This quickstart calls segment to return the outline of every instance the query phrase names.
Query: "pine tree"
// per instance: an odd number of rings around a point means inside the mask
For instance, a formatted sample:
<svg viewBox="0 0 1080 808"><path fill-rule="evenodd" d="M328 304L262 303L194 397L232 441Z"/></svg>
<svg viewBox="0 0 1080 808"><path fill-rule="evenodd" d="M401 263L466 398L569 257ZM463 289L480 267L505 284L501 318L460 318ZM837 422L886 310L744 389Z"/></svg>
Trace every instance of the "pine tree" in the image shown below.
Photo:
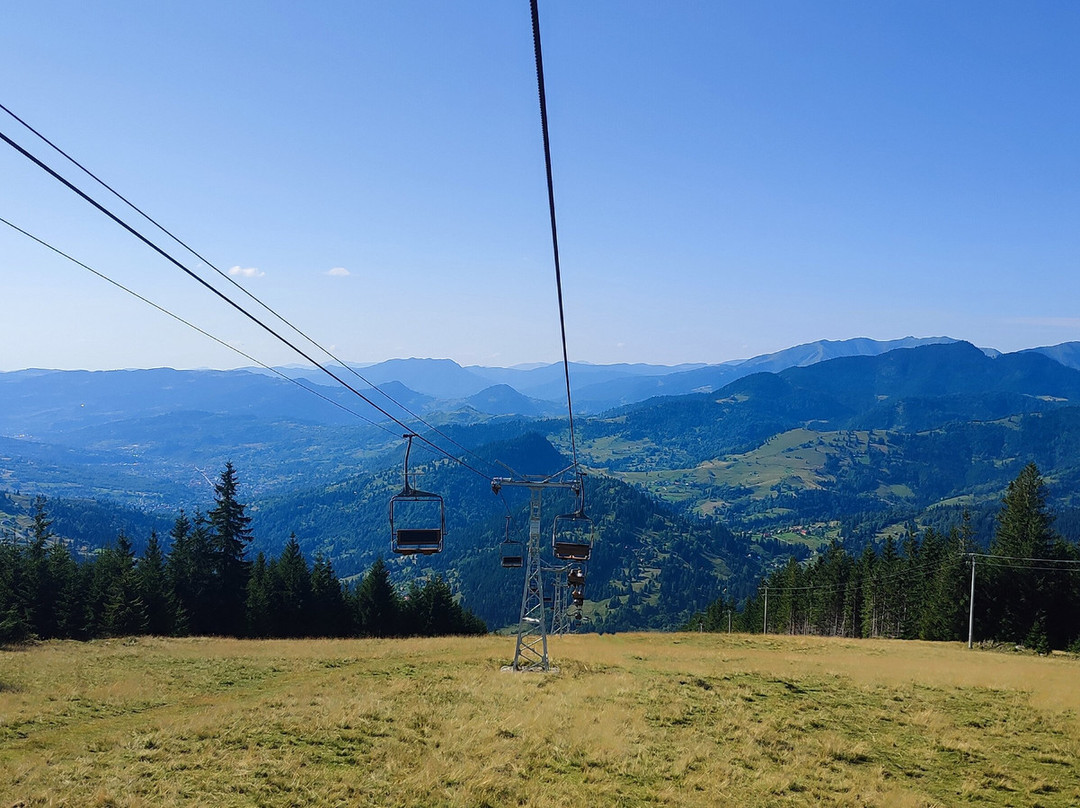
<svg viewBox="0 0 1080 808"><path fill-rule="evenodd" d="M341 583L334 573L331 562L321 555L317 553L310 577L311 587L310 607L307 617L308 633L313 636L342 636L345 632L345 609Z"/></svg>
<svg viewBox="0 0 1080 808"><path fill-rule="evenodd" d="M271 600L274 619L273 631L275 636L293 637L312 636L312 630L307 624L307 613L310 605L311 593L311 574L306 561L303 556L294 533L289 539L280 557L270 567L271 593Z"/></svg>
<svg viewBox="0 0 1080 808"><path fill-rule="evenodd" d="M79 566L64 543L56 541L47 549L45 564L49 585L52 595L52 622L56 637L86 639L85 624L85 598Z"/></svg>
<svg viewBox="0 0 1080 808"><path fill-rule="evenodd" d="M165 560L156 531L152 531L142 558L136 562L135 569L136 590L145 607L146 619L146 630L152 635L165 636L171 634L174 628L175 604L169 587Z"/></svg>
<svg viewBox="0 0 1080 808"><path fill-rule="evenodd" d="M243 633L246 620L246 597L250 563L245 558L246 550L252 539L249 516L245 513L246 506L238 502L236 472L231 462L227 462L215 487L215 506L207 515L211 530L215 563L215 598L217 610L215 624L211 628L213 633L238 636Z"/></svg>
<svg viewBox="0 0 1080 808"><path fill-rule="evenodd" d="M212 599L214 567L214 560L209 531L204 518L197 512L193 522L181 511L170 533L172 545L166 564L166 568L175 606L174 633L179 635L212 633L214 624L214 603Z"/></svg>
<svg viewBox="0 0 1080 808"><path fill-rule="evenodd" d="M262 638L273 636L273 623L270 568L263 552L258 552L249 577L246 602L247 622L247 636Z"/></svg>
<svg viewBox="0 0 1080 808"><path fill-rule="evenodd" d="M395 636L402 632L401 618L402 604L390 580L389 570L381 555L369 569L357 588L353 599L358 633L364 636L374 636L378 637Z"/></svg>
<svg viewBox="0 0 1080 808"><path fill-rule="evenodd" d="M93 563L90 596L92 627L90 633L94 635L119 636L145 633L147 621L145 607L139 595L135 577L135 560L131 542L121 530L114 545L101 551Z"/></svg>
<svg viewBox="0 0 1080 808"><path fill-rule="evenodd" d="M1036 465L1030 462L1009 485L997 518L997 528L991 547L991 554L1016 559L1044 559L1052 556L1056 536L1051 526L1053 518L1047 509L1045 501L1045 483ZM1047 574L1044 570L1020 568L1024 562L1008 564L997 569L991 579L995 593L992 630L995 637L1017 643L1024 643L1034 630L1036 637L1045 636L1045 613L1053 597Z"/></svg>
<svg viewBox="0 0 1080 808"><path fill-rule="evenodd" d="M24 586L24 555L14 541L5 540L0 543L0 644L23 642L30 637L32 630L26 610Z"/></svg>
<svg viewBox="0 0 1080 808"><path fill-rule="evenodd" d="M53 538L51 523L46 514L46 498L38 495L33 502L32 524L29 543L24 553L23 602L27 621L33 633L38 637L47 638L56 636L54 608L55 593L52 589L48 574L46 559L48 542Z"/></svg>

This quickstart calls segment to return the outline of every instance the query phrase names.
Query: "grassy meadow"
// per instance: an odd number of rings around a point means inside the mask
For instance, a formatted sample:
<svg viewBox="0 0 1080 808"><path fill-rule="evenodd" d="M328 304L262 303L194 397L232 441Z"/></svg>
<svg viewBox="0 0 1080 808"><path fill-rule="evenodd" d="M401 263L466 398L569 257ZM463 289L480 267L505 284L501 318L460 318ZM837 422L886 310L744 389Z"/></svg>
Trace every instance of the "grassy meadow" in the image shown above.
<svg viewBox="0 0 1080 808"><path fill-rule="evenodd" d="M558 674L516 674L499 671L513 656L514 638L317 641L253 641L149 638L47 643L0 651L0 807L21 806L569 806L963 805L1068 806L1080 804L1080 661L975 650L956 644L720 634L624 634L552 638L549 646Z"/></svg>

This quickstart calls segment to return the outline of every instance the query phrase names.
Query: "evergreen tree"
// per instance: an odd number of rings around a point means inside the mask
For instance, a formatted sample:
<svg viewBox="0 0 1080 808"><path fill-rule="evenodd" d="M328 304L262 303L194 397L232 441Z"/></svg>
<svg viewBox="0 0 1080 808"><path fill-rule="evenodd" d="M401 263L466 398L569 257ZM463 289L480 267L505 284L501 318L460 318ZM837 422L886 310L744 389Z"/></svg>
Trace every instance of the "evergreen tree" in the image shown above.
<svg viewBox="0 0 1080 808"><path fill-rule="evenodd" d="M51 523L46 514L46 498L39 495L33 500L32 525L28 545L24 554L23 596L26 618L32 632L38 637L47 638L56 636L54 608L55 595L49 579L46 559L48 542L53 538Z"/></svg>
<svg viewBox="0 0 1080 808"><path fill-rule="evenodd" d="M181 635L192 634L198 635L212 633L215 624L213 610L214 559L209 530L203 517L197 512L193 522L181 511L170 533L172 547L165 566L175 602L174 632Z"/></svg>
<svg viewBox="0 0 1080 808"><path fill-rule="evenodd" d="M165 636L173 632L176 607L169 585L165 559L156 532L152 531L142 558L135 564L135 577L136 591L145 608L146 620L146 630L152 635Z"/></svg>
<svg viewBox="0 0 1080 808"><path fill-rule="evenodd" d="M311 586L310 606L307 617L308 633L313 636L341 636L346 632L345 605L341 583L334 573L331 563L319 553L313 565L310 578Z"/></svg>
<svg viewBox="0 0 1080 808"><path fill-rule="evenodd" d="M131 542L121 530L115 544L99 552L92 564L89 603L90 604L91 635L120 636L145 633L147 621L145 607L139 595L135 575L135 560Z"/></svg>
<svg viewBox="0 0 1080 808"><path fill-rule="evenodd" d="M215 487L215 506L207 515L211 530L215 563L215 597L217 612L212 632L237 636L243 633L246 616L247 581L251 565L245 558L246 550L252 539L249 516L245 513L246 506L237 500L237 487L236 470L228 461Z"/></svg>
<svg viewBox="0 0 1080 808"><path fill-rule="evenodd" d="M64 543L56 541L47 549L45 563L48 586L51 594L52 624L56 637L83 639L86 637L83 580L79 566Z"/></svg>
<svg viewBox="0 0 1080 808"><path fill-rule="evenodd" d="M1032 642L1046 644L1048 635L1046 621L1047 610L1057 594L1054 590L1062 578L1061 574L1040 569L1025 569L1024 566L1036 566L1032 562L1011 560L994 570L989 579L993 588L991 632L998 638L1018 643ZM1056 536L1052 528L1053 517L1047 510L1045 499L1045 483L1036 465L1030 462L1009 485L998 514L996 530L990 554L1014 559L1052 559L1056 549Z"/></svg>
<svg viewBox="0 0 1080 808"><path fill-rule="evenodd" d="M281 555L270 567L271 597L274 636L294 637L311 636L313 631L308 627L306 617L311 597L311 574L306 561L303 556L295 535L291 535Z"/></svg>
<svg viewBox="0 0 1080 808"><path fill-rule="evenodd" d="M363 636L374 636L378 637L395 636L403 632L401 621L402 604L390 580L389 570L381 555L369 569L356 590L353 600L357 632Z"/></svg>
<svg viewBox="0 0 1080 808"><path fill-rule="evenodd" d="M26 610L24 556L12 537L9 541L6 537L0 544L0 644L23 642L31 636L32 628Z"/></svg>
<svg viewBox="0 0 1080 808"><path fill-rule="evenodd" d="M247 620L247 632L249 636L263 638L273 636L272 592L272 586L269 566L263 552L258 552L249 577L246 602Z"/></svg>

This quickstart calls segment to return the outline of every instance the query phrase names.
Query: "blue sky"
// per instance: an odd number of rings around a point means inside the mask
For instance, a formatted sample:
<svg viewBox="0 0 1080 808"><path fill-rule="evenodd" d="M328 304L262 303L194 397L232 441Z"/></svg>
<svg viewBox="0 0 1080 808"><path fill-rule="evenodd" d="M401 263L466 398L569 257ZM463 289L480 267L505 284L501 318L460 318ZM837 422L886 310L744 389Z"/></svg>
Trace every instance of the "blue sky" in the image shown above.
<svg viewBox="0 0 1080 808"><path fill-rule="evenodd" d="M1080 103L1080 5L1066 2L589 2L540 0L570 358L590 362L721 362L819 339L948 335L1005 351L1080 339ZM0 29L0 100L173 230L241 283L346 360L369 361L411 356L449 357L463 364L505 365L561 359L527 0L476 2L64 2L8 0ZM0 322L0 368L233 367L249 363L0 225L0 267L6 304ZM0 151L0 215L270 364L298 359L4 145ZM63 161L2 113L0 130L59 168Z"/></svg>

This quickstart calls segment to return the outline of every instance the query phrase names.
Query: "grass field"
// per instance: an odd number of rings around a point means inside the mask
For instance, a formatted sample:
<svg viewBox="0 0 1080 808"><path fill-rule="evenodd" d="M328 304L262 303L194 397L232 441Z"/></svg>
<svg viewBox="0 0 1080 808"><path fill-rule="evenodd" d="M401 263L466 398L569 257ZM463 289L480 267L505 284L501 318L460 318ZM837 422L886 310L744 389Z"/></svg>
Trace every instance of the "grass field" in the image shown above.
<svg viewBox="0 0 1080 808"><path fill-rule="evenodd" d="M553 638L549 644L558 674L514 674L499 671L512 657L514 640L506 637L387 641L244 641L152 638L85 643L59 642L0 652L0 807L14 806L515 806L634 806L899 805L1070 806L1080 804L1080 661L970 650L956 644L697 634L628 634Z"/></svg>

